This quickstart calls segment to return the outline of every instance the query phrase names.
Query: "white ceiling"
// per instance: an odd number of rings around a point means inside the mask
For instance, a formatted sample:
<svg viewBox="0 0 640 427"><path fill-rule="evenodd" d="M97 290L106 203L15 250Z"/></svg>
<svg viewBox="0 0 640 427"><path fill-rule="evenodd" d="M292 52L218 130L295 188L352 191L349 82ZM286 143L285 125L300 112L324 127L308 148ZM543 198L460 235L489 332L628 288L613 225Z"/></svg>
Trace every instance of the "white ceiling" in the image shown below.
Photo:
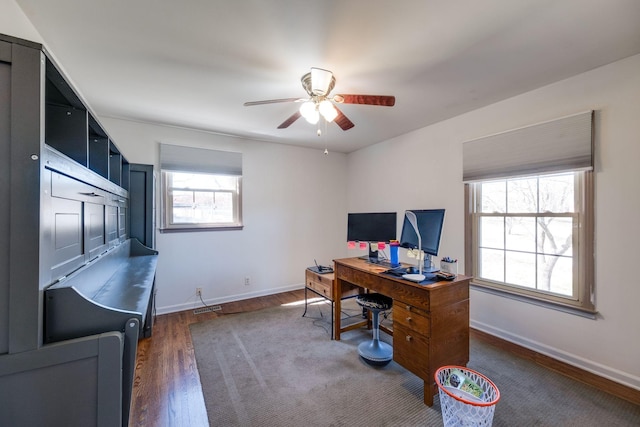
<svg viewBox="0 0 640 427"><path fill-rule="evenodd" d="M98 117L112 117L177 126L332 151L349 152L519 94L640 52L640 0L400 0L119 0L97 1L75 0L15 0L45 40L45 45ZM396 95L395 107L342 104L341 109L356 125L346 132L331 123L322 137L316 136L316 127L301 119L283 131L276 128L300 106L293 103L243 107L245 101L307 96L299 80L313 66L332 70L337 80L333 93Z"/></svg>

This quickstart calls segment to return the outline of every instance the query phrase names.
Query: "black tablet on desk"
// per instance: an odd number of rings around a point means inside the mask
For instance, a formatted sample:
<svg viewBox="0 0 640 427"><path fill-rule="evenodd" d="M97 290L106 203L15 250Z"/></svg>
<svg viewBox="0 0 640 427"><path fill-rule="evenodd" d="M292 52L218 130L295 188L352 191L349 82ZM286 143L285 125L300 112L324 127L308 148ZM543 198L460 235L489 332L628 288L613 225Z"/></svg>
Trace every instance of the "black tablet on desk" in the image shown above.
<svg viewBox="0 0 640 427"><path fill-rule="evenodd" d="M324 266L318 265L320 266L313 266L306 268L309 270L316 273L321 274L333 273L334 271L332 267Z"/></svg>

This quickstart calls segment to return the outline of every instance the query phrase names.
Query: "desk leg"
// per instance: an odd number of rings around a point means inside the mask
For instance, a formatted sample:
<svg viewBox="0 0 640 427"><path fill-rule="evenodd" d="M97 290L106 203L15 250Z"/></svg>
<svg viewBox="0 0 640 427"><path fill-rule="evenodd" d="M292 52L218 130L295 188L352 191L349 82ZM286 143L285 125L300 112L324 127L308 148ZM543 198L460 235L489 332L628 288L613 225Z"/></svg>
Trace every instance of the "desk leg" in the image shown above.
<svg viewBox="0 0 640 427"><path fill-rule="evenodd" d="M307 295L307 288L306 286L304 290L305 296L305 305L304 314L303 312L302 317L306 316L308 304Z"/></svg>
<svg viewBox="0 0 640 427"><path fill-rule="evenodd" d="M424 388L423 386L424 394L424 404L428 406L433 406L434 389L434 385L432 381L424 381Z"/></svg>
<svg viewBox="0 0 640 427"><path fill-rule="evenodd" d="M341 305L342 297L341 293L342 285L342 281L336 278L333 282L333 292L332 292L334 303L333 315L334 317L333 321L334 331L334 340L340 340L341 326Z"/></svg>

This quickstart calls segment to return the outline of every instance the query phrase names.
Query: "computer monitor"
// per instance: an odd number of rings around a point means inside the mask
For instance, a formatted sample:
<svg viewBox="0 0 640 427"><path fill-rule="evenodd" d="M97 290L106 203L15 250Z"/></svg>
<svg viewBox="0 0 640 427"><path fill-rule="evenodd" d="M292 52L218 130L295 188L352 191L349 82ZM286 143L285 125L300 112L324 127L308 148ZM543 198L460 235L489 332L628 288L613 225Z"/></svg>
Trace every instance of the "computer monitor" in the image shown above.
<svg viewBox="0 0 640 427"><path fill-rule="evenodd" d="M427 210L410 210L415 214L417 227L421 237L421 248L418 247L418 237L406 214L405 216L401 233L400 246L411 249L420 249L426 253L424 265L427 272L431 271L431 255L437 256L439 248L444 220L445 213L445 209L431 209Z"/></svg>
<svg viewBox="0 0 640 427"><path fill-rule="evenodd" d="M397 219L397 212L380 212L378 213L348 213L348 220L347 241L355 241L371 243L385 242L387 243L396 239ZM378 251L372 249L369 243L369 262L378 262Z"/></svg>

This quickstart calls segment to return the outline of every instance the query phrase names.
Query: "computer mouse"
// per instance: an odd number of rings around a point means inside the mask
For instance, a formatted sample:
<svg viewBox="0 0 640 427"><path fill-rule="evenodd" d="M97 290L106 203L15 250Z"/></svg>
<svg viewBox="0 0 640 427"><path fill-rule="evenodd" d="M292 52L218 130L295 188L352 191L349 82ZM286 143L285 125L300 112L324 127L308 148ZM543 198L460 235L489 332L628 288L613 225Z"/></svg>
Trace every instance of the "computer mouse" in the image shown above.
<svg viewBox="0 0 640 427"><path fill-rule="evenodd" d="M407 267L406 272L408 274L413 274L418 273L418 270L414 267Z"/></svg>

